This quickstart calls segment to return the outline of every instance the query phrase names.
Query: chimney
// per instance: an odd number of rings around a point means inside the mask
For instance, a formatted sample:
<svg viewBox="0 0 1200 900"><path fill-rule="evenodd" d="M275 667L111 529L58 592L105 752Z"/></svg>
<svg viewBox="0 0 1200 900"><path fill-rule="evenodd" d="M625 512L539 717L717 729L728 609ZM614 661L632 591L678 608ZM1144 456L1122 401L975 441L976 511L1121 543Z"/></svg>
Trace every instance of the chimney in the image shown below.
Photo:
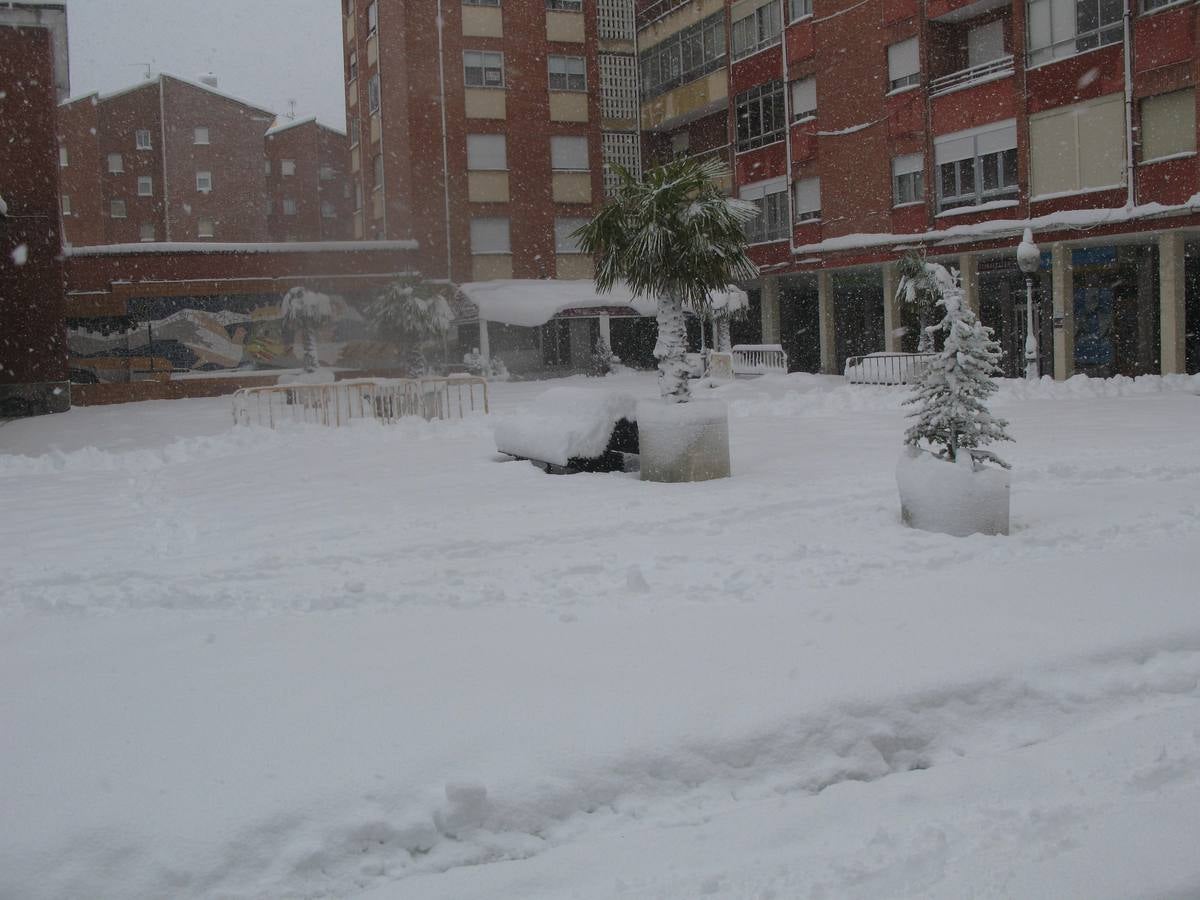
<svg viewBox="0 0 1200 900"><path fill-rule="evenodd" d="M217 76L211 72L207 72L198 76L198 81L202 84L214 89L218 88L219 81Z"/></svg>

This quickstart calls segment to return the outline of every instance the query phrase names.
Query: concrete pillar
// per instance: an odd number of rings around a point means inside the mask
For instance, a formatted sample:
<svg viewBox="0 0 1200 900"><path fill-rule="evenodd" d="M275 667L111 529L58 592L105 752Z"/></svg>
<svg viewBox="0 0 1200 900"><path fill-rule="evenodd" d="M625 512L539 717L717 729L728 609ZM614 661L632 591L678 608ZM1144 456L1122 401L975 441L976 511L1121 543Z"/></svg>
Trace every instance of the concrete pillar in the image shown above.
<svg viewBox="0 0 1200 900"><path fill-rule="evenodd" d="M781 343L779 296L779 281L777 276L763 276L760 295L761 303L762 343L767 344L776 344Z"/></svg>
<svg viewBox="0 0 1200 900"><path fill-rule="evenodd" d="M1162 374L1181 374L1186 372L1185 272L1184 235L1176 230L1158 235L1159 266L1160 340L1160 362Z"/></svg>
<svg viewBox="0 0 1200 900"><path fill-rule="evenodd" d="M893 353L901 352L901 338L900 329L902 328L901 307L896 295L899 282L899 275L897 265L893 263L884 264L882 269L883 287L883 309L884 348L886 352Z"/></svg>
<svg viewBox="0 0 1200 900"><path fill-rule="evenodd" d="M828 374L841 374L838 370L836 356L836 322L834 310L834 296L831 273L823 271L817 274L819 317L819 329L821 372Z"/></svg>
<svg viewBox="0 0 1200 900"><path fill-rule="evenodd" d="M487 320L481 316L478 321L479 327L479 350L481 358L485 368L485 375L490 369L490 345Z"/></svg>
<svg viewBox="0 0 1200 900"><path fill-rule="evenodd" d="M967 307L979 318L980 312L980 306L978 268L978 258L973 254L966 253L959 256L959 262L960 284L964 292L964 301Z"/></svg>
<svg viewBox="0 0 1200 900"><path fill-rule="evenodd" d="M599 327L599 333L600 339L612 350L611 329L611 324L610 317L606 315L602 315L598 317Z"/></svg>
<svg viewBox="0 0 1200 900"><path fill-rule="evenodd" d="M1052 280L1054 372L1055 380L1066 380L1074 374L1075 333L1073 272L1071 251L1065 244L1057 243L1052 246Z"/></svg>

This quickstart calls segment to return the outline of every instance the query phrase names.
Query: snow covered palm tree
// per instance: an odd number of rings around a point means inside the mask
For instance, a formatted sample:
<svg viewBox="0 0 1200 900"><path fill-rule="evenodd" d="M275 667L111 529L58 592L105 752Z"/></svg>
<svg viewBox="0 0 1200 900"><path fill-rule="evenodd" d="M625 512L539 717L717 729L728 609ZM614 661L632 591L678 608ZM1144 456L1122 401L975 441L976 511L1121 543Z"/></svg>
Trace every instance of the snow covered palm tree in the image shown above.
<svg viewBox="0 0 1200 900"><path fill-rule="evenodd" d="M381 337L401 348L406 356L405 362L410 375L424 375L425 359L422 350L423 345L446 335L451 325L453 315L446 296L450 285L428 282L418 273L406 273L385 288L367 310L368 316Z"/></svg>
<svg viewBox="0 0 1200 900"><path fill-rule="evenodd" d="M329 296L315 292L303 287L295 287L288 291L283 298L281 305L281 316L284 329L291 332L299 331L302 337L303 353L303 364L306 372L315 372L319 366L317 347L317 330L332 318L332 302Z"/></svg>
<svg viewBox="0 0 1200 900"><path fill-rule="evenodd" d="M728 172L720 160L699 161L680 159L646 172L640 181L618 166L621 182L615 195L596 217L576 233L582 249L596 257L596 286L606 292L623 280L635 297L650 296L657 300L658 338L654 353L659 363L661 393L665 399L680 403L690 400L684 355L686 337L684 308L706 313L710 293L757 276L757 269L747 256L743 224L758 213L754 205L725 197L715 182Z"/></svg>

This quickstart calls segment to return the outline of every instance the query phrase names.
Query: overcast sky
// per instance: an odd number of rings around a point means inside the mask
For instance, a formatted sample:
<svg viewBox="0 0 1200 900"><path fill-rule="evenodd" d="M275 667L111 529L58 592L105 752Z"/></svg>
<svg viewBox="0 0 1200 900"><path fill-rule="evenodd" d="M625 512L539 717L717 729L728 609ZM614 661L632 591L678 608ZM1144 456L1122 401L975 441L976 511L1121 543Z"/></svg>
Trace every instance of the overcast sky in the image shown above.
<svg viewBox="0 0 1200 900"><path fill-rule="evenodd" d="M210 70L219 77L221 90L281 114L288 113L288 100L295 99L298 118L313 115L341 129L345 129L339 0L68 0L71 91L74 97L94 91L108 92L137 83L144 75L146 62L156 71L191 78Z"/></svg>

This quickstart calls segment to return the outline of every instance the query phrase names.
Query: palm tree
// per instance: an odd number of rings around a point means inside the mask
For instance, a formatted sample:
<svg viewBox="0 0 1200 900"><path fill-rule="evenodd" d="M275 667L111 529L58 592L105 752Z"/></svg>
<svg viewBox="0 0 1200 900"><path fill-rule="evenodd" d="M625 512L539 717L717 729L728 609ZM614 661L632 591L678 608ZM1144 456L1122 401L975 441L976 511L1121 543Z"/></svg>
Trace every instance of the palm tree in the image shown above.
<svg viewBox="0 0 1200 900"><path fill-rule="evenodd" d="M427 281L418 273L406 273L385 288L366 310L380 337L401 349L405 354L404 364L410 376L424 375L427 367L422 347L430 342L444 337L451 326L453 314L446 296L451 287L447 284Z"/></svg>
<svg viewBox="0 0 1200 900"><path fill-rule="evenodd" d="M711 291L723 290L731 283L756 278L758 271L746 254L743 224L758 213L755 205L723 196L715 181L728 173L720 159L706 161L678 159L646 172L640 182L620 166L615 168L621 180L615 195L594 219L575 233L581 248L596 257L596 287L605 293L623 280L635 297L651 296L657 300L658 339L653 353L659 362L660 391L665 400L682 403L690 399L684 355L686 338L684 307L706 314Z"/></svg>
<svg viewBox="0 0 1200 900"><path fill-rule="evenodd" d="M281 311L282 324L285 331L300 331L304 350L303 364L306 372L315 372L319 366L317 350L317 330L332 318L332 303L330 297L324 294L311 291L303 287L294 287L286 293L282 300Z"/></svg>

